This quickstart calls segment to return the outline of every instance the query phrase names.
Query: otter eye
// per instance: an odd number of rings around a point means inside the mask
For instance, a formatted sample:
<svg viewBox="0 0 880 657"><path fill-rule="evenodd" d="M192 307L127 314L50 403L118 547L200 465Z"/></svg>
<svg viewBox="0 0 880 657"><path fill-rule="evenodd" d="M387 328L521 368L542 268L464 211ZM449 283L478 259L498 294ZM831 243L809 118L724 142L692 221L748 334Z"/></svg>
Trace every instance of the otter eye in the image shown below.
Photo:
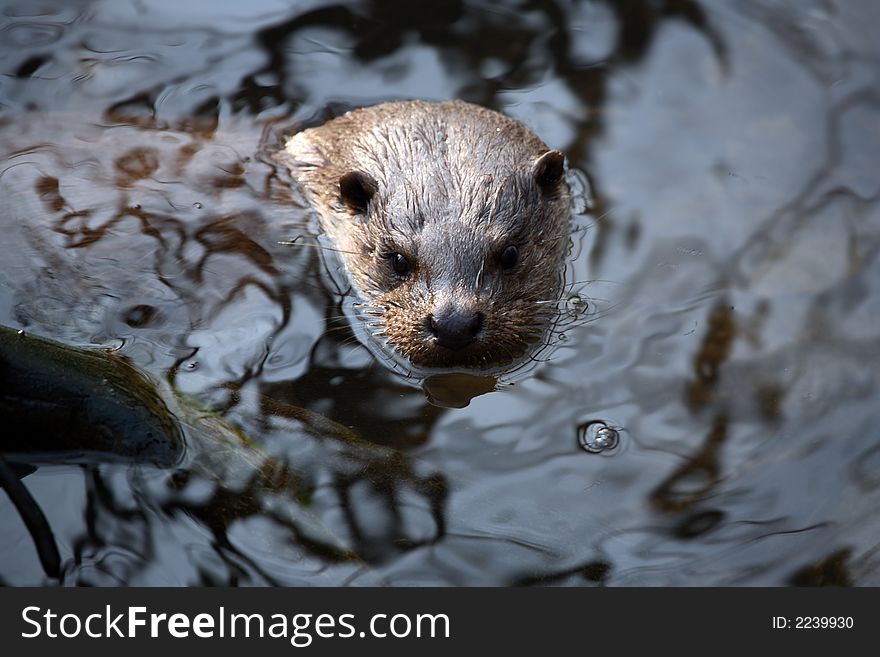
<svg viewBox="0 0 880 657"><path fill-rule="evenodd" d="M412 267L410 261L402 254L398 252L395 252L388 255L388 258L394 271L398 276L405 277L410 273Z"/></svg>
<svg viewBox="0 0 880 657"><path fill-rule="evenodd" d="M499 262L502 269L507 270L513 269L517 265L519 258L519 253L517 247L513 245L507 245L501 252L499 258Z"/></svg>

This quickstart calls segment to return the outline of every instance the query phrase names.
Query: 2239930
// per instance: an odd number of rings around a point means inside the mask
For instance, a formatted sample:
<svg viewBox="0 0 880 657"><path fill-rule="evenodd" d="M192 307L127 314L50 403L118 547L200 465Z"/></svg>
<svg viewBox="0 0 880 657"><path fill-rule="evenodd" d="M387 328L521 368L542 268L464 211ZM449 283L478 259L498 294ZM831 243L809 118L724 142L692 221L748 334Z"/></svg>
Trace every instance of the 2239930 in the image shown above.
<svg viewBox="0 0 880 657"><path fill-rule="evenodd" d="M799 616L795 618L794 628L799 629L851 629L854 623L852 617L829 617L809 616L801 617Z"/></svg>

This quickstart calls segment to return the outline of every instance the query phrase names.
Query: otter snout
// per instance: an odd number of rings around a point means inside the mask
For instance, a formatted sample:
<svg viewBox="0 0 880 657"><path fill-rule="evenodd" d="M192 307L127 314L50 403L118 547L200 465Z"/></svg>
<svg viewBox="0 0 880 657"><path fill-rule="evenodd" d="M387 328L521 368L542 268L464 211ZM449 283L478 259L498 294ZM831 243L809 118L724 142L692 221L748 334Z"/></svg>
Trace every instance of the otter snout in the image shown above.
<svg viewBox="0 0 880 657"><path fill-rule="evenodd" d="M483 327L484 317L482 313L468 309L453 307L447 307L428 316L425 323L436 344L453 351L458 351L475 342Z"/></svg>

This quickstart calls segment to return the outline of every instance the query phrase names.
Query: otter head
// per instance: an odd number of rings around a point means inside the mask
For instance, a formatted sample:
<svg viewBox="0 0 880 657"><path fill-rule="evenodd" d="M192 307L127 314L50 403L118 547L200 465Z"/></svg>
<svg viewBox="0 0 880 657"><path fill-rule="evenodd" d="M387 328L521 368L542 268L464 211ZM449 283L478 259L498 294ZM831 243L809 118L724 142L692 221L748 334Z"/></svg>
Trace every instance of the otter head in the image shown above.
<svg viewBox="0 0 880 657"><path fill-rule="evenodd" d="M430 166L401 175L380 171L376 177L363 170L350 170L338 177L338 209L347 225L337 234L349 272L388 344L418 367L486 369L510 363L525 355L530 346L540 341L556 312L569 225L568 187L564 179L564 157L559 151L548 151L539 156L485 176L475 170L439 170Z"/></svg>

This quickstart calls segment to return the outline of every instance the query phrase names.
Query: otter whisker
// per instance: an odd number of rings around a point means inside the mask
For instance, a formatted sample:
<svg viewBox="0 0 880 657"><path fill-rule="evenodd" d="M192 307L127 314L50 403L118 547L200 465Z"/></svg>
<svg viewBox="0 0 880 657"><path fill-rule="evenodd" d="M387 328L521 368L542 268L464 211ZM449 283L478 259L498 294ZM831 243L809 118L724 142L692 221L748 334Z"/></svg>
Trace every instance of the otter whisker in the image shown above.
<svg viewBox="0 0 880 657"><path fill-rule="evenodd" d="M595 217L594 222L595 223L600 221L610 215L611 213L616 211L616 209L614 208L610 208L599 216Z"/></svg>
<svg viewBox="0 0 880 657"><path fill-rule="evenodd" d="M310 243L299 243L298 241L302 236L298 236L292 240L288 240L278 241L277 244L285 246L292 246L316 248L322 250L348 254L353 255L357 255L355 251L350 251L328 246L317 243L316 244Z"/></svg>
<svg viewBox="0 0 880 657"><path fill-rule="evenodd" d="M597 222L589 222L581 225L572 227L570 230L571 234L581 233L585 233L597 226Z"/></svg>
<svg viewBox="0 0 880 657"><path fill-rule="evenodd" d="M349 336L344 340L339 343L339 347L345 347L357 344L361 344L359 339L355 336Z"/></svg>
<svg viewBox="0 0 880 657"><path fill-rule="evenodd" d="M609 279L590 279L583 281L576 281L572 282L572 285L589 285L595 283L599 283L619 285L623 285L622 282Z"/></svg>
<svg viewBox="0 0 880 657"><path fill-rule="evenodd" d="M352 335L350 327L346 326L342 327L330 327L324 331L324 335L334 337L341 334L348 334L348 338Z"/></svg>

